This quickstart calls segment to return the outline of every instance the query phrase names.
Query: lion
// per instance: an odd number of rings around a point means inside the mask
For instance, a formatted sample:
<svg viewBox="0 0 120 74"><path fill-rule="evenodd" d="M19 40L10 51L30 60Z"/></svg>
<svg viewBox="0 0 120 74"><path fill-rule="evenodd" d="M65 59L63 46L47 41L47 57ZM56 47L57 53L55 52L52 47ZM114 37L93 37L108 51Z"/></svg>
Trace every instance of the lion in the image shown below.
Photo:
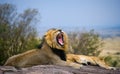
<svg viewBox="0 0 120 74"><path fill-rule="evenodd" d="M67 54L67 62L74 62L85 65L96 65L106 69L110 69L115 70L117 69L115 67L111 67L106 64L104 60L99 58L100 57L90 56L81 55L73 54L69 54L71 53Z"/></svg>
<svg viewBox="0 0 120 74"><path fill-rule="evenodd" d="M47 31L43 37L42 41L38 48L39 49L33 49L17 55L15 55L9 58L8 59L5 63L4 66L12 66L22 68L29 67L37 65L52 65L67 66L71 66L71 67L79 69L79 68L83 65L72 62L66 62L66 52L69 51L68 48L68 39L67 34L60 29L51 29Z"/></svg>

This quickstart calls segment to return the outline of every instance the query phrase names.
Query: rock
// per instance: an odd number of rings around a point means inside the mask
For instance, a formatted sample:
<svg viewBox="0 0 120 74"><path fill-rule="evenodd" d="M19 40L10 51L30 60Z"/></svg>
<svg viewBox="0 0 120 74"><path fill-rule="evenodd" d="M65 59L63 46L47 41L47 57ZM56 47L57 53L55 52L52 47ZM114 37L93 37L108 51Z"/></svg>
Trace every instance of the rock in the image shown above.
<svg viewBox="0 0 120 74"><path fill-rule="evenodd" d="M17 69L13 67L9 66L0 66L0 74L120 74L120 69L116 70L106 70L106 69L95 66L85 66L79 69L75 69L71 67L58 66L54 65L37 65L39 66L35 66L26 68Z"/></svg>

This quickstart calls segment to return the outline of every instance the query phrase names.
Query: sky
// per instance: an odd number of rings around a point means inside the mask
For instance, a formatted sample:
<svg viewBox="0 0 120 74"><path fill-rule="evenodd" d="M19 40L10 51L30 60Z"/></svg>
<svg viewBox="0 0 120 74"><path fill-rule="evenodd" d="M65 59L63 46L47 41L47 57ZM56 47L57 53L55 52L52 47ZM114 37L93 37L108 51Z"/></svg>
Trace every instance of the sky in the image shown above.
<svg viewBox="0 0 120 74"><path fill-rule="evenodd" d="M102 26L106 27L113 26L120 26L120 0L0 0L0 3L10 3L16 5L17 9L17 11L21 13L22 12L26 9L30 8L34 8L38 10L40 13L40 17L37 18L40 19L40 22L37 23L37 27L38 31L45 31L49 29L50 28L60 28L66 30L75 30L91 28L98 28Z"/></svg>

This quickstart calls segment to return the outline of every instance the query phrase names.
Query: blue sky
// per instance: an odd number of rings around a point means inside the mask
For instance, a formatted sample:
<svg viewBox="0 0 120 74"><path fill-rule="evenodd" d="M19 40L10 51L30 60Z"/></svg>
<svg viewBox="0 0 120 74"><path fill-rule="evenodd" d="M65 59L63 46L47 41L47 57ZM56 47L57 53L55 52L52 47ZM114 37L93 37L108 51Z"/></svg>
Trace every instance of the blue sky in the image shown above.
<svg viewBox="0 0 120 74"><path fill-rule="evenodd" d="M40 12L41 18L40 17L38 18L42 21L38 22L38 31L45 31L50 28L56 27L57 28L61 28L67 30L74 29L72 30L77 30L81 28L91 28L103 26L107 27L112 25L113 26L120 26L120 0L0 0L0 3L11 3L17 6L18 13L19 12L23 12L25 9L30 8L34 8L38 10Z"/></svg>

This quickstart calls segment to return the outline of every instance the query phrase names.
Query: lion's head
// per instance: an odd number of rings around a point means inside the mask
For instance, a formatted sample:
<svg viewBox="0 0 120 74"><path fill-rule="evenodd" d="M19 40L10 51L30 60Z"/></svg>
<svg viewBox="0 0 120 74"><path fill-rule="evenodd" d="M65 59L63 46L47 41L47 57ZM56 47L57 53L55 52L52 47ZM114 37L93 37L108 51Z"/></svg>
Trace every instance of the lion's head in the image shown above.
<svg viewBox="0 0 120 74"><path fill-rule="evenodd" d="M45 33L45 34L44 38L49 46L52 48L58 48L56 49L67 51L68 49L68 39L67 34L60 29L51 29L49 30Z"/></svg>

